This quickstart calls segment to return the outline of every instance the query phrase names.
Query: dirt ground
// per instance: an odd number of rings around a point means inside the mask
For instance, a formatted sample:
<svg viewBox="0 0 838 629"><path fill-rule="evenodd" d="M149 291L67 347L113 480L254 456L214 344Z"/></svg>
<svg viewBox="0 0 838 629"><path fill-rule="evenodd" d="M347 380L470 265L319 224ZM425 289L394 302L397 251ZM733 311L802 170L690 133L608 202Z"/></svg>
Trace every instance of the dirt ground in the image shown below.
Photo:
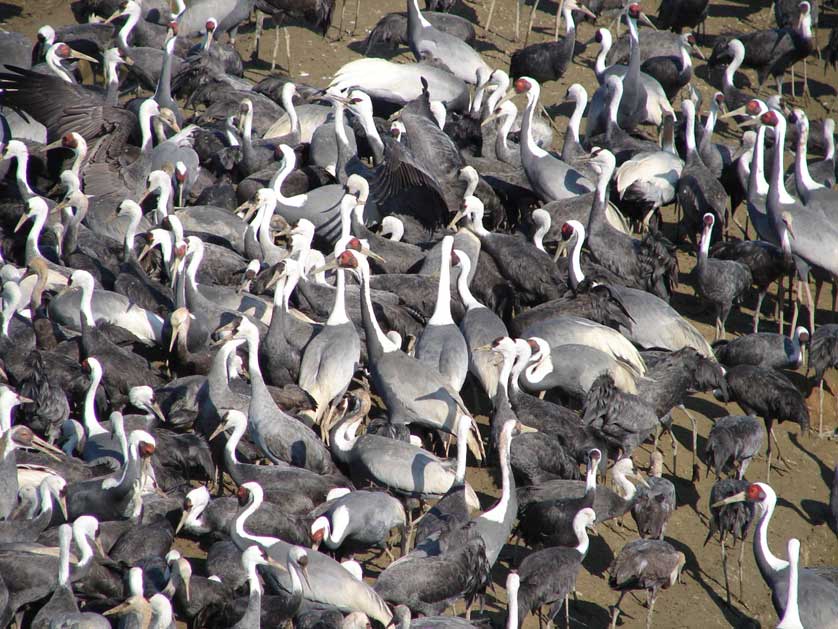
<svg viewBox="0 0 838 629"><path fill-rule="evenodd" d="M676 411L675 436L679 444L678 470L673 470L668 436L660 442L666 463L665 475L676 484L679 505L670 522L665 538L688 557L682 583L660 594L653 619L655 627L772 627L777 621L767 589L756 568L749 540L744 554L742 598L735 596L733 608L726 605L718 541L703 545L707 530L708 498L713 478L690 482L690 436L688 419ZM838 542L823 520L833 468L838 459L835 441L799 435L797 427L782 426L777 430L782 452L789 459L790 469L774 468L771 481L780 499L768 539L775 554L785 556L785 542L791 535L801 539L803 565L838 565ZM360 56L362 40L383 14L406 9L403 0L364 0L355 24L355 3L348 0L339 41L340 0L327 39L295 25L290 26L292 57L290 74L302 81L324 88L338 67ZM623 544L637 537L633 522L627 517L624 526L600 526L578 579L578 600L571 603L571 622L574 627L600 628L608 625L609 607L617 598L607 585L606 569ZM33 38L36 29L47 22L55 26L73 22L67 0L0 1L0 28L20 31ZM706 28L707 34L772 27L774 23L769 3L712 1ZM563 79L543 86L542 101L557 122L556 147L560 146L570 106L563 101L566 90L572 82L581 82L591 94L595 86L593 67L595 46L580 54ZM516 0L497 0L491 35L478 27L479 49L491 66L508 69L509 55L522 44L512 40ZM708 313L702 313L688 279L696 256L682 247L679 257L682 282L672 306L692 320L709 339L713 332ZM836 73L824 74L822 63L814 58L808 68L813 99L794 101L808 111L810 119L823 118L835 97ZM523 556L523 549L509 546L495 572L496 588L488 593L485 612L476 614L502 624L505 614L505 594L502 587L510 561L514 566ZM714 418L742 412L735 404L726 407L706 395L690 399L687 406L698 417L700 453ZM548 0L540 3L531 42L544 41L551 37L557 3ZM644 627L646 612L642 595L624 598L621 626ZM488 471L470 467L469 478L486 506L499 494ZM262 42L259 61L250 65L246 76L256 81L267 75L274 34L269 32ZM489 0L465 0L454 10L480 25L486 22ZM748 298L742 311L731 314L727 330L735 335L749 331L753 300ZM836 21L836 13L821 9L817 40L822 48ZM251 25L240 32L239 45L244 58L249 58L254 42ZM836 427L835 408L827 394L823 429L831 433ZM817 317L820 322L833 322L828 291L824 291ZM200 573L202 550L188 541L181 548L195 563L196 573ZM765 480L765 458L754 462L748 472L752 480ZM579 26L578 40L583 43L593 37L594 25L585 22ZM634 458L640 468L648 466L650 446L646 446ZM815 429L817 425L817 388L808 401ZM713 90L699 77L693 82L704 94L706 103ZM721 140L733 145L738 141L734 130L722 129ZM801 373L792 376L802 391L809 393L811 386ZM733 590L737 595L735 551L730 561ZM402 47L393 59L406 62L410 54ZM531 5L521 6L522 24L529 19ZM764 322L763 331L776 331L774 320ZM373 563L368 566L367 573L374 576L381 568ZM657 13L656 3L643 6L651 16ZM696 72L701 78L704 62L695 59ZM283 44L278 62L286 64ZM827 382L836 384L835 373L830 373ZM531 616L526 623L533 627L537 621ZM664 214L671 228L672 214ZM803 81L798 73L798 94Z"/></svg>

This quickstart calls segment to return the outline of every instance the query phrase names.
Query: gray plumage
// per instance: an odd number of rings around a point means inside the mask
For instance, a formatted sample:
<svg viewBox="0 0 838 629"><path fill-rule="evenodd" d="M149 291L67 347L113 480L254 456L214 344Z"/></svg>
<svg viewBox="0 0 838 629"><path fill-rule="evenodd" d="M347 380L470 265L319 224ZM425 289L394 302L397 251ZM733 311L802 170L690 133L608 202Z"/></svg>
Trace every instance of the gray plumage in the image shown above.
<svg viewBox="0 0 838 629"><path fill-rule="evenodd" d="M631 512L641 538L654 538L662 540L668 520L676 507L676 494L674 484L661 476L662 464L662 456L658 450L652 453L652 471L645 481L639 485L631 507Z"/></svg>
<svg viewBox="0 0 838 629"><path fill-rule="evenodd" d="M748 466L753 456L757 454L765 441L766 435L765 426L758 418L751 416L727 416L719 419L710 431L705 447L705 456L709 468L712 464L718 479L723 472L727 472L734 467L738 468L738 479L743 479Z"/></svg>
<svg viewBox="0 0 838 629"><path fill-rule="evenodd" d="M620 452L624 456L630 456L634 449L646 440L659 424L655 410L643 399L638 396L621 392L616 388L610 375L604 373L595 380L585 400L585 411L582 422L590 426L608 443L611 448Z"/></svg>
<svg viewBox="0 0 838 629"><path fill-rule="evenodd" d="M758 333L745 335L729 341L718 343L714 349L719 362L727 366L746 364L776 369L797 369L802 363L801 341L808 339L808 333L804 328L798 327L792 339L783 334L767 333Z"/></svg>

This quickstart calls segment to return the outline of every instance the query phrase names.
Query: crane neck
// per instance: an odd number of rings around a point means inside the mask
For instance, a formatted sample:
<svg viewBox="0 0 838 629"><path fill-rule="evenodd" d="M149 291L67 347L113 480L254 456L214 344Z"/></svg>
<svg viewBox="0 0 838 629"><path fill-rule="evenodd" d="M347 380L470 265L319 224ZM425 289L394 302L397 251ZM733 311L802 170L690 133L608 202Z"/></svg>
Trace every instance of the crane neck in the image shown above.
<svg viewBox="0 0 838 629"><path fill-rule="evenodd" d="M152 149L153 139L151 124L151 120L154 113L153 108L146 102L140 107L139 116L139 121L141 132L141 149L144 154Z"/></svg>
<svg viewBox="0 0 838 629"><path fill-rule="evenodd" d="M47 218L47 212L39 210L34 213L33 224L27 236L25 251L25 260L27 264L37 257L42 257L39 247L39 239Z"/></svg>
<svg viewBox="0 0 838 629"><path fill-rule="evenodd" d="M735 74L743 63L745 55L744 46L740 45L738 46L734 46L733 57L726 69L723 76L723 86L725 92L735 88L734 81Z"/></svg>
<svg viewBox="0 0 838 629"><path fill-rule="evenodd" d="M176 35L165 42L161 71L153 98L157 103L171 108L177 106L172 96L171 89L171 79L174 48L176 41ZM175 116L179 113L177 109L174 109Z"/></svg>
<svg viewBox="0 0 838 629"><path fill-rule="evenodd" d="M81 554L78 562L76 565L76 571L82 570L88 566L93 559L94 553L87 536L81 526L73 526L73 539Z"/></svg>
<svg viewBox="0 0 838 629"><path fill-rule="evenodd" d="M589 547L589 540L584 519L577 514L572 523L574 533L577 539L577 544L575 548L581 557L585 557Z"/></svg>
<svg viewBox="0 0 838 629"><path fill-rule="evenodd" d="M603 32L608 34L603 34L600 50L595 61L595 73L597 80L601 85L605 79L605 74L607 67L607 56L609 53L612 46L612 41L609 30ZM577 101L577 108L578 106L578 99Z"/></svg>
<svg viewBox="0 0 838 629"><path fill-rule="evenodd" d="M326 325L332 326L341 325L348 323L349 319L346 313L345 302L345 271L342 269L337 269L336 276L336 293L333 308L327 320Z"/></svg>
<svg viewBox="0 0 838 629"><path fill-rule="evenodd" d="M711 106L705 121L703 142L707 142L709 146L712 143L712 137L718 118L718 105L714 100Z"/></svg>
<svg viewBox="0 0 838 629"><path fill-rule="evenodd" d="M548 155L547 151L538 146L534 138L532 130L534 112L540 96L540 88L537 83L533 83L527 93L527 103L522 120L521 129L521 135L523 138L523 143L521 144L522 156L527 153L536 158L544 157Z"/></svg>
<svg viewBox="0 0 838 629"><path fill-rule="evenodd" d="M685 113L685 137L687 158L695 154L696 150L695 121L695 111L693 107L687 107Z"/></svg>
<svg viewBox="0 0 838 629"><path fill-rule="evenodd" d="M514 397L521 393L519 381L520 375L526 368L531 358L532 354L527 343L527 351L517 351L514 363L512 367L509 379L509 385L512 391Z"/></svg>
<svg viewBox="0 0 838 629"><path fill-rule="evenodd" d="M755 143L753 148L748 183L748 193L750 198L763 197L768 194L768 183L764 176L764 164L765 138L766 128L760 124L756 137Z"/></svg>
<svg viewBox="0 0 838 629"><path fill-rule="evenodd" d="M283 184L295 167L296 158L291 158L285 157L280 168L269 183L269 187L273 188L276 195L277 200L279 204L288 205L292 205L297 197L291 198L284 195L281 189Z"/></svg>
<svg viewBox="0 0 838 629"><path fill-rule="evenodd" d="M252 146L252 133L253 113L252 108L248 107L243 118L242 141L244 146Z"/></svg>
<svg viewBox="0 0 838 629"><path fill-rule="evenodd" d="M533 244L538 250L546 253L546 251L543 240L549 230L549 224L545 223L539 223L537 228L534 233L532 238Z"/></svg>
<svg viewBox="0 0 838 629"><path fill-rule="evenodd" d="M508 600L507 616L506 629L518 629L519 624L518 621L519 612L518 595L518 587L513 588L509 588L507 592Z"/></svg>
<svg viewBox="0 0 838 629"><path fill-rule="evenodd" d="M134 206L129 211L129 221L126 230L123 243L123 255L125 260L135 257L134 247L134 243L136 232L142 217L141 208L138 206Z"/></svg>
<svg viewBox="0 0 838 629"><path fill-rule="evenodd" d="M298 114L293 101L293 90L283 90L281 97L281 103L288 116L292 133L298 138L301 136L301 128Z"/></svg>
<svg viewBox="0 0 838 629"><path fill-rule="evenodd" d="M624 85L623 80L618 78L613 84L612 94L608 106L608 115L609 127L612 128L619 127L618 120L618 114L624 90Z"/></svg>
<svg viewBox="0 0 838 629"><path fill-rule="evenodd" d="M515 356L508 352L502 352L502 362L498 378L498 388L503 391L504 395L508 398L509 386L515 360Z"/></svg>
<svg viewBox="0 0 838 629"><path fill-rule="evenodd" d="M335 176L341 184L345 184L348 176L346 172L346 167L353 155L346 131L345 112L345 107L343 103L339 101L335 101L334 108L334 125L336 137L337 151L337 161L335 167Z"/></svg>
<svg viewBox="0 0 838 629"><path fill-rule="evenodd" d="M345 420L338 426L332 438L332 450L336 457L346 463L349 459L349 455L353 449L358 439L356 432L364 418L362 413L358 417Z"/></svg>
<svg viewBox="0 0 838 629"><path fill-rule="evenodd" d="M118 96L119 80L117 68L118 64L116 60L109 60L105 65L104 71L106 87L105 102L113 107L118 104Z"/></svg>
<svg viewBox="0 0 838 629"><path fill-rule="evenodd" d="M248 357L248 367L249 375L252 385L254 395L259 391L265 391L266 388L260 366L258 357L259 351L259 332L255 328L247 335Z"/></svg>
<svg viewBox="0 0 838 629"><path fill-rule="evenodd" d="M575 105L567 127L571 137L576 144L580 144L580 128L586 105L586 100L584 94L578 94L575 99Z"/></svg>
<svg viewBox="0 0 838 629"><path fill-rule="evenodd" d="M801 199L807 199L811 191L823 188L825 187L813 179L809 171L807 160L807 146L809 131L809 125L806 123L798 126L799 131L795 156L795 180L799 195Z"/></svg>
<svg viewBox="0 0 838 629"><path fill-rule="evenodd" d="M470 428L470 418L460 413L458 420L457 429L457 461L454 484L461 485L465 483L465 477L467 465L468 443L468 436Z"/></svg>
<svg viewBox="0 0 838 629"><path fill-rule="evenodd" d="M249 601L248 608L252 605L258 610L261 608L261 603L262 589L260 579L257 572L257 567L255 562L249 562L247 568L247 572L249 588Z"/></svg>
<svg viewBox="0 0 838 629"><path fill-rule="evenodd" d="M784 202L783 198L788 197L782 177L783 155L785 137L786 125L784 117L780 115L777 123L775 127L774 149L774 158L771 164L771 171L768 184L768 193L766 203L766 208L774 224L778 226L781 221L780 210L780 204Z"/></svg>
<svg viewBox="0 0 838 629"><path fill-rule="evenodd" d="M141 15L138 4L137 10L130 10L128 13L128 18L118 32L117 37L121 49L129 49L128 39L132 32L139 22Z"/></svg>
<svg viewBox="0 0 838 629"><path fill-rule="evenodd" d="M562 16L565 21L565 35L571 38L575 46L575 25L570 7L566 3L562 10Z"/></svg>
<svg viewBox="0 0 838 629"><path fill-rule="evenodd" d="M95 321L92 310L93 286L87 282L83 282L80 286L81 295L80 300L80 317L83 317L86 324L91 327L95 326Z"/></svg>
<svg viewBox="0 0 838 629"><path fill-rule="evenodd" d="M753 546L754 554L759 571L766 582L771 583L777 577L779 572L788 567L789 563L773 555L768 545L767 534L768 527L776 504L776 496L767 495L761 506L761 512L753 538Z"/></svg>
<svg viewBox="0 0 838 629"><path fill-rule="evenodd" d="M29 185L27 171L28 167L29 155L28 150L25 145L21 144L22 150L16 151L14 155L16 159L16 168L15 173L16 181L20 195L23 200L27 200L36 195Z"/></svg>
<svg viewBox="0 0 838 629"><path fill-rule="evenodd" d="M788 580L786 607L781 622L777 625L777 629L804 629L799 613L798 599L799 575L799 543L793 546L795 540L789 541L789 557Z"/></svg>
<svg viewBox="0 0 838 629"><path fill-rule="evenodd" d="M572 289L576 290L580 284L584 281L585 277L581 267L581 252L586 234L583 226L580 224L573 229L578 234L572 250L569 268L569 279Z"/></svg>
<svg viewBox="0 0 838 629"><path fill-rule="evenodd" d="M447 237L442 240L439 281L438 282L437 298L434 311L428 322L429 325L453 325L454 323L451 313L450 276L450 270L451 252L453 248L453 237Z"/></svg>
<svg viewBox="0 0 838 629"><path fill-rule="evenodd" d="M835 146L834 131L835 127L834 122L829 119L824 122L824 137L826 145L826 149L825 160L835 162Z"/></svg>
<svg viewBox="0 0 838 629"><path fill-rule="evenodd" d="M485 308L473 295L470 289L469 283L470 261L465 260L466 256L460 256L460 269L457 281L457 287L460 298L465 306L467 311L477 308Z"/></svg>
<svg viewBox="0 0 838 629"><path fill-rule="evenodd" d="M698 259L698 263L703 265L706 261L708 257L712 230L712 226L704 225L699 246Z"/></svg>
<svg viewBox="0 0 838 629"><path fill-rule="evenodd" d="M239 465L236 450L239 443L247 428L247 421L240 421L234 424L233 431L231 435L228 439L225 445L225 457L227 458L228 464L232 463L235 466Z"/></svg>
<svg viewBox="0 0 838 629"><path fill-rule="evenodd" d="M262 497L255 495L251 490L251 500L247 507L239 514L234 523L232 538L237 547L242 551L252 544L256 544L263 548L268 548L279 541L277 538L268 536L260 536L249 533L245 529L245 525L248 518L259 509L262 503Z"/></svg>
<svg viewBox="0 0 838 629"><path fill-rule="evenodd" d="M385 348L392 345L386 337L379 325L373 309L368 265L364 264L361 270L362 274L361 281L361 295L363 300L362 307L362 320L365 331L368 355L371 361L378 360L385 351Z"/></svg>
<svg viewBox="0 0 838 629"><path fill-rule="evenodd" d="M67 587L70 580L70 547L72 539L72 530L70 524L61 524L59 531L59 560L58 587Z"/></svg>
<svg viewBox="0 0 838 629"><path fill-rule="evenodd" d="M636 487L618 467L612 474L613 481L621 490L624 500L628 503L632 501L636 494Z"/></svg>
<svg viewBox="0 0 838 629"><path fill-rule="evenodd" d="M628 80L631 85L639 87L640 63L640 56L639 35L636 20L629 15L627 20L628 24L630 44L630 57L627 71L624 80Z"/></svg>
<svg viewBox="0 0 838 629"><path fill-rule="evenodd" d="M502 480L501 497L494 507L482 514L480 518L501 524L505 519L513 491L511 473L509 462L512 436L511 429L504 426L500 436L499 456Z"/></svg>

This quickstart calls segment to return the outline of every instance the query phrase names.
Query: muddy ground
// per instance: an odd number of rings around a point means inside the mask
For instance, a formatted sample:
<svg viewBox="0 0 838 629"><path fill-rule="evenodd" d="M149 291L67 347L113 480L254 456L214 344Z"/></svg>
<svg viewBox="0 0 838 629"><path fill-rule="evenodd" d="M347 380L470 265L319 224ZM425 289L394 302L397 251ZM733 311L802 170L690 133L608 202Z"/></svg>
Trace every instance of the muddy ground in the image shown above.
<svg viewBox="0 0 838 629"><path fill-rule="evenodd" d="M708 497L713 478L690 482L690 433L687 418L676 410L675 435L679 445L678 469L673 471L668 436L660 442L666 463L665 475L676 484L679 505L670 522L665 538L688 557L683 582L659 596L654 619L655 627L773 627L777 621L767 589L756 568L749 540L745 553L742 597L735 595L733 607L726 606L718 541L703 545L707 531ZM791 469L774 468L771 481L780 498L768 539L775 553L785 557L785 542L791 535L801 538L803 565L838 565L838 542L823 520L833 466L838 460L836 441L800 435L797 427L782 426L777 429L781 447ZM295 24L290 27L292 54L290 74L302 81L324 88L338 67L361 56L361 41L382 15L406 8L403 0L364 0L355 25L355 3L349 0L339 34L340 0L326 39ZM609 607L617 598L607 585L606 569L623 544L637 536L632 520L627 517L623 526L600 526L578 579L578 600L571 603L571 622L574 627L600 628L608 625ZM67 0L0 1L0 27L33 35L45 22L56 26L74 21ZM543 86L542 101L557 123L556 147L560 147L570 107L563 99L567 88L573 82L582 83L591 94L596 86L593 71L594 45L578 56L563 79ZM706 26L706 34L774 27L772 9L756 4L713 0ZM497 0L491 34L478 27L478 48L492 66L508 69L509 55L522 44L512 40L516 0ZM688 277L696 257L682 244L679 259L682 282L673 301L674 307L697 325L707 338L713 338L712 322L695 297ZM791 101L807 110L810 119L823 118L835 98L836 72L824 73L822 63L813 57L809 69L812 98ZM525 555L522 548L509 546L495 571L496 588L488 593L485 612L476 614L502 624L505 613L505 594L502 587L509 564L515 565ZM742 412L735 404L726 407L708 396L696 396L686 405L699 419L698 447L701 452L713 418ZM551 39L557 2L540 2L531 43ZM468 477L487 507L499 493L488 471L471 467ZM269 32L261 43L259 60L249 65L246 75L256 82L268 74L274 34ZM621 624L626 627L644 627L646 613L642 597L626 596ZM485 24L489 0L459 2L455 11L479 24ZM727 329L736 336L750 330L752 299L738 312L731 313ZM838 18L832 10L821 10L817 39L822 47ZM254 46L253 27L241 30L237 46L247 60ZM200 574L203 552L194 543L178 541ZM836 427L836 411L827 395L823 430L831 433ZM704 79L703 62L696 59L696 85L708 98L712 91ZM829 294L826 290L819 306L818 320L825 323L836 319L829 311ZM748 472L751 480L765 480L765 458L754 462ZM579 26L578 41L585 42L593 36L594 25L585 22ZM637 452L635 460L639 467L648 466L650 445ZM800 389L809 394L811 385L801 373L791 375ZM817 388L807 401L817 427ZM722 128L721 141L736 144L736 131ZM737 595L735 553L731 554L731 579ZM403 47L392 57L400 62L409 60L409 52ZM289 71L281 44L278 72ZM372 561L366 572L374 577L381 565ZM529 19L531 5L521 7L522 23ZM657 2L643 6L647 14L657 14ZM765 322L763 330L776 331L774 319ZM666 229L671 230L673 215L665 212ZM830 373L827 382L836 383L835 373ZM531 616L527 625L534 626L537 621ZM797 92L803 83L798 73Z"/></svg>

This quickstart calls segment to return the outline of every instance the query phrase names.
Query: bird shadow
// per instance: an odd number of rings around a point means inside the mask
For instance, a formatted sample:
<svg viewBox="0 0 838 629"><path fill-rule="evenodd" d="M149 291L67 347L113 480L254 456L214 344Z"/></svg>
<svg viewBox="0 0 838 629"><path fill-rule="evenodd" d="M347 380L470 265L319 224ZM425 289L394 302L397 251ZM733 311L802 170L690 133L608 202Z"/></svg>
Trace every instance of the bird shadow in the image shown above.
<svg viewBox="0 0 838 629"><path fill-rule="evenodd" d="M832 480L834 474L833 469L828 466L816 455L811 450L806 447L801 438L799 433L789 433L789 440L802 452L818 465L820 476L827 488L831 487Z"/></svg>
<svg viewBox="0 0 838 629"><path fill-rule="evenodd" d="M755 619L745 614L742 610L728 605L725 599L717 593L708 581L703 577L707 576L710 580L718 582L709 575L705 573L692 549L685 544L675 539L667 537L665 541L672 545L676 550L684 554L686 561L684 569L706 593L708 597L720 610L732 627L743 628L760 627L760 623Z"/></svg>
<svg viewBox="0 0 838 629"><path fill-rule="evenodd" d="M818 525L827 523L828 505L820 501L804 499L801 502L801 508L807 513L809 523L813 525Z"/></svg>
<svg viewBox="0 0 838 629"><path fill-rule="evenodd" d="M4 21L9 19L20 15L22 11L21 6L16 5L4 2L0 2L0 21Z"/></svg>
<svg viewBox="0 0 838 629"><path fill-rule="evenodd" d="M777 505L790 509L796 513L800 517L805 520L809 520L807 514L802 511L797 505L783 498L778 496Z"/></svg>
<svg viewBox="0 0 838 629"><path fill-rule="evenodd" d="M590 573L597 576L603 576L612 562L614 558L613 552L603 537L596 535L589 538L590 547L587 554L582 563Z"/></svg>

